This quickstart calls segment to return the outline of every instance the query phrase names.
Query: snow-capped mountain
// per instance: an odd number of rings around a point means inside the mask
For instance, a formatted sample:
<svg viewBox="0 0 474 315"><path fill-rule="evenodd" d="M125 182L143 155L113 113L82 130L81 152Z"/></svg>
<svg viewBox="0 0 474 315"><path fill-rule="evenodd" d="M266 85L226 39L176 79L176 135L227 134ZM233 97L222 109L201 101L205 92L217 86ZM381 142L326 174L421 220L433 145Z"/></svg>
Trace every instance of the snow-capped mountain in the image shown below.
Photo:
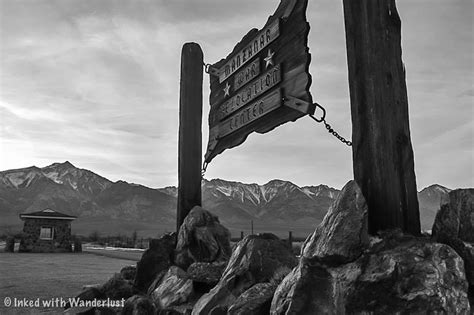
<svg viewBox="0 0 474 315"><path fill-rule="evenodd" d="M88 170L76 168L69 162L67 161L63 163L56 163L42 168L38 168L34 166L28 168L11 170L0 172L0 183L7 187L19 189L24 188L28 188L38 180L44 177L60 185L65 185L79 192L89 195L93 195L99 193L112 185L112 182Z"/></svg>
<svg viewBox="0 0 474 315"><path fill-rule="evenodd" d="M114 224L131 226L133 232L134 224L128 224L133 221L148 220L169 224L173 222L173 217L176 206L176 199L159 191L142 186L119 181L115 183L88 170L77 168L69 162L52 164L43 168L32 167L0 172L0 214L2 218L0 230L21 226L21 222L18 217L19 213L38 211L46 208L50 208L82 218L78 225L83 225L84 230L91 229L126 232Z"/></svg>
<svg viewBox="0 0 474 315"><path fill-rule="evenodd" d="M247 184L219 179L204 180L202 184L203 206L215 212L220 217L223 222L231 223L246 222L250 220L260 220L268 223L273 222L284 222L291 223L297 221L303 221L308 219L312 223L322 220L329 206L337 195L338 190L323 185L314 187L300 187L288 181L277 180L273 180L263 185L253 184Z"/></svg>
<svg viewBox="0 0 474 315"><path fill-rule="evenodd" d="M18 217L18 213L38 211L48 207L80 217L75 224L77 233L86 234L96 230L109 234L120 233L129 234L135 230L144 231L152 235L160 227L173 232L175 223L177 187L154 189L121 181L113 182L88 170L78 168L68 162L54 164L41 168L31 167L0 172L0 234L8 229L21 229L21 222ZM237 232L248 228L251 221L263 231L312 231L322 219L330 206L339 194L339 190L324 185L300 187L288 181L273 180L263 185L234 182L221 179L202 180L202 206L215 213L226 226ZM450 189L437 185L432 185L419 193L422 228L430 229L441 200L446 197Z"/></svg>
<svg viewBox="0 0 474 315"><path fill-rule="evenodd" d="M103 191L111 186L112 182L107 179L87 170L77 168L67 161L64 163L55 163L49 166L42 168L41 171L44 175L58 184L65 184L82 193L89 195L95 195Z"/></svg>

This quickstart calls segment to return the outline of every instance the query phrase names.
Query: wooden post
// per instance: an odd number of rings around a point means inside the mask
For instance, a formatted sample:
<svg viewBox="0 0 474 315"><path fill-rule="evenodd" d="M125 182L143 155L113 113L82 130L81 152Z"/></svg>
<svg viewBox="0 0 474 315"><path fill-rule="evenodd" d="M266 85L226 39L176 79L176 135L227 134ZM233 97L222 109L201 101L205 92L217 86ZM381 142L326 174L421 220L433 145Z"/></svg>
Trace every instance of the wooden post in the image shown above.
<svg viewBox="0 0 474 315"><path fill-rule="evenodd" d="M251 220L251 235L254 235L254 231L253 220Z"/></svg>
<svg viewBox="0 0 474 315"><path fill-rule="evenodd" d="M240 239L241 241L244 237L244 233L242 230L240 233Z"/></svg>
<svg viewBox="0 0 474 315"><path fill-rule="evenodd" d="M354 177L367 201L369 212L369 232L373 234L381 230L397 228L416 235L420 234L420 223L412 145L410 137L407 92L404 66L401 59L401 21L396 8L395 0L343 0L344 10L352 121L353 165Z"/></svg>
<svg viewBox="0 0 474 315"><path fill-rule="evenodd" d="M202 95L203 73L203 53L200 46L195 43L187 43L183 45L181 56L180 103L179 118L178 171L178 193L177 216L177 232L185 218L191 209L197 205L201 206L201 177L202 155Z"/></svg>
<svg viewBox="0 0 474 315"><path fill-rule="evenodd" d="M288 238L288 243L290 248L292 248L293 239L292 235L292 231L287 232L289 233Z"/></svg>

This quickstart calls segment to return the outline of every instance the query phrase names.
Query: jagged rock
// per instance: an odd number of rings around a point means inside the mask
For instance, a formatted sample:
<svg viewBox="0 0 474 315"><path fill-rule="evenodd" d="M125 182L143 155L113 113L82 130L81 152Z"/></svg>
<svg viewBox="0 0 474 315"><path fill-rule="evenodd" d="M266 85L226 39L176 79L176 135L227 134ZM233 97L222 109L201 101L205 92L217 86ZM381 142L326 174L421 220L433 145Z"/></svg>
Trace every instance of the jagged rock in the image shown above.
<svg viewBox="0 0 474 315"><path fill-rule="evenodd" d="M121 314L124 315L145 315L156 314L157 310L152 300L145 296L138 295L134 295L126 300L124 307Z"/></svg>
<svg viewBox="0 0 474 315"><path fill-rule="evenodd" d="M474 244L470 243L464 242L458 238L448 238L441 241L441 242L451 247L460 255L464 262L466 275L466 278L470 286L474 286Z"/></svg>
<svg viewBox="0 0 474 315"><path fill-rule="evenodd" d="M280 284L275 292L271 303L270 314L344 314L344 307L340 300L341 293L347 289L337 282L337 273L333 272L317 261L313 262L309 259L303 257L297 267L289 274L285 278ZM347 276L357 277L358 273L358 268L352 263L345 265L353 272ZM340 270L341 275L349 272Z"/></svg>
<svg viewBox="0 0 474 315"><path fill-rule="evenodd" d="M166 269L161 271L155 276L155 277L152 283L148 288L147 293L148 296L151 296L152 292L157 288L165 274L166 274L168 270Z"/></svg>
<svg viewBox="0 0 474 315"><path fill-rule="evenodd" d="M474 301L474 189L457 189L449 193L449 199L446 203L442 205L436 216L432 231L432 239L445 244L453 248L463 259L465 266L466 277L470 286L470 299Z"/></svg>
<svg viewBox="0 0 474 315"><path fill-rule="evenodd" d="M126 266L121 269L120 272L121 275L125 280L134 281L136 273L136 266Z"/></svg>
<svg viewBox="0 0 474 315"><path fill-rule="evenodd" d="M190 300L194 292L192 280L188 276L186 272L176 266L171 266L165 275L164 275L156 289L151 294L152 300L163 309L170 308L170 307L185 303Z"/></svg>
<svg viewBox="0 0 474 315"><path fill-rule="evenodd" d="M252 315L269 314L272 298L276 288L275 284L267 283L258 283L247 290L240 295L236 300L229 308L227 314L230 315Z"/></svg>
<svg viewBox="0 0 474 315"><path fill-rule="evenodd" d="M233 304L238 297L246 290L258 283L269 282L277 271L284 267L292 268L297 262L288 245L273 234L264 234L262 235L251 235L246 237L238 243L218 284L209 293L205 294L198 300L193 309L193 315L198 315L209 314L215 309L224 309Z"/></svg>
<svg viewBox="0 0 474 315"><path fill-rule="evenodd" d="M187 271L189 278L193 280L193 284L196 291L206 293L211 289L218 283L227 264L226 262L218 262L210 263L200 262L196 262L191 264Z"/></svg>
<svg viewBox="0 0 474 315"><path fill-rule="evenodd" d="M459 238L461 241L474 243L474 189L460 189L454 190L449 193L449 202L442 205L436 216L432 231L432 235L435 240L443 242L446 239Z"/></svg>
<svg viewBox="0 0 474 315"><path fill-rule="evenodd" d="M277 289L273 297L270 314L342 314L346 313L365 314L424 313L469 314L467 287L462 260L452 248L443 244L433 243L421 238L405 237L397 240L392 239L375 242L373 246L354 262L337 266L328 266L315 259L302 258L299 264L283 281Z"/></svg>
<svg viewBox="0 0 474 315"><path fill-rule="evenodd" d="M433 313L461 314L470 312L467 297L467 284L464 273L464 267L461 259L451 247L436 243L431 243L415 240L389 250L370 255L368 260L363 266L363 272L355 283L353 292L347 299L346 309L363 312L388 313L402 312L413 313L422 312Z"/></svg>
<svg viewBox="0 0 474 315"><path fill-rule="evenodd" d="M158 239L152 240L149 245L149 249L146 250L137 264L134 286L141 292L147 292L149 286L160 272L167 269L172 265L174 248L176 240L174 232L173 234L167 234Z"/></svg>
<svg viewBox="0 0 474 315"><path fill-rule="evenodd" d="M471 287L474 289L474 245L473 243L469 243L463 242L464 248L462 257L465 263L466 277Z"/></svg>
<svg viewBox="0 0 474 315"><path fill-rule="evenodd" d="M219 223L218 217L198 206L195 206L186 217L179 230L177 244L175 254L175 264L186 270L193 262L210 262L226 260L230 257L231 253L230 240L230 234L229 230Z"/></svg>
<svg viewBox="0 0 474 315"><path fill-rule="evenodd" d="M118 300L123 298L127 299L133 295L134 293L133 283L130 281L123 278L120 273L116 273L113 277L106 282L100 289L106 297L114 300Z"/></svg>
<svg viewBox="0 0 474 315"><path fill-rule="evenodd" d="M309 258L318 257L319 260L326 262L343 263L355 260L360 255L368 243L368 224L367 220L368 210L365 199L361 191L356 182L352 180L346 184L325 216L322 222L305 242L302 248L302 256Z"/></svg>
<svg viewBox="0 0 474 315"><path fill-rule="evenodd" d="M209 314L210 315L227 315L227 311L228 307L226 306L218 306L214 308L213 308Z"/></svg>

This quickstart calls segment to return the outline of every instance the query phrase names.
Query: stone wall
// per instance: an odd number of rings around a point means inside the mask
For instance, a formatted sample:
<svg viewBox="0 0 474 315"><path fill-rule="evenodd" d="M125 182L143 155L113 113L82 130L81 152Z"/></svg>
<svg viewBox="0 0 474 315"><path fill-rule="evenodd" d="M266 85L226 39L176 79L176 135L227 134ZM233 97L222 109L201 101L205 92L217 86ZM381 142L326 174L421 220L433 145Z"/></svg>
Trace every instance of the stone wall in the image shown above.
<svg viewBox="0 0 474 315"><path fill-rule="evenodd" d="M71 244L72 240L71 233L71 220L45 219L31 219L25 219L23 231L23 236L20 245L19 252L71 252L72 250ZM54 230L53 235L53 239L51 240L40 239L40 231L41 227L52 227Z"/></svg>

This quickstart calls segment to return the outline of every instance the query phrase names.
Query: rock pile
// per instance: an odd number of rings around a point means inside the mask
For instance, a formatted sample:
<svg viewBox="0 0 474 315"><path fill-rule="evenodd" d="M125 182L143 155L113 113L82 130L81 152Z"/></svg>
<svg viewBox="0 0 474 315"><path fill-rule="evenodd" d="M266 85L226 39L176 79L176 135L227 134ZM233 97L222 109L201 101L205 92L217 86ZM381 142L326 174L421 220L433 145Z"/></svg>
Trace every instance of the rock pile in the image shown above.
<svg viewBox="0 0 474 315"><path fill-rule="evenodd" d="M281 240L273 234L265 234L261 235L251 235L246 237L238 243L221 278L216 286L208 293L203 295L197 302L193 309L192 315L198 315L210 314L217 311L224 312L228 310L230 314L260 314L268 312L273 293L276 288L272 280L281 270L287 270L287 272L296 265L297 261L287 243Z"/></svg>
<svg viewBox="0 0 474 315"><path fill-rule="evenodd" d="M114 299L127 299L122 314L190 314L196 301L218 283L231 254L230 239L230 232L220 224L217 217L200 207L194 207L189 213L180 229L179 233L166 234L159 239L152 240L136 266L125 267L102 286L90 287L84 290L78 297L84 300L101 299L107 298ZM111 312L116 313L119 309L102 309L88 310L103 313ZM80 310L69 310L74 312Z"/></svg>
<svg viewBox="0 0 474 315"><path fill-rule="evenodd" d="M137 270L134 282L134 286L140 291L146 292L153 281L162 276L173 263L173 254L176 241L176 233L165 235L159 239L151 240L149 247L144 253L141 259L137 264Z"/></svg>
<svg viewBox="0 0 474 315"><path fill-rule="evenodd" d="M432 313L469 314L468 290L463 260L451 247L434 242L427 238L420 238L404 235L398 231L390 231L378 237L369 238L367 232L367 207L359 188L354 182L348 182L327 214L323 222L308 239L302 249L302 254L298 265L282 282L277 289L272 300L270 314L318 314L373 313L377 314L412 313Z"/></svg>
<svg viewBox="0 0 474 315"><path fill-rule="evenodd" d="M229 230L220 224L218 217L198 206L195 206L186 217L179 231L175 254L175 264L186 270L193 262L206 262L227 261L232 253L230 245L230 234Z"/></svg>
<svg viewBox="0 0 474 315"><path fill-rule="evenodd" d="M231 252L229 231L219 223L218 218L200 207L193 208L182 225L178 235L166 235L152 243L135 267L127 267L102 286L88 288L80 296L85 299L110 297L127 299L121 314L190 314L194 315L223 314L235 315L280 314L369 314L422 313L469 314L468 280L472 291L474 214L472 204L474 190L460 190L451 192L449 202L443 206L437 216L432 238L406 235L399 231L386 231L376 236L369 236L367 222L368 208L360 189L354 181L350 181L343 189L322 222L306 240L297 259L288 244L272 234L250 235L241 240Z"/></svg>

